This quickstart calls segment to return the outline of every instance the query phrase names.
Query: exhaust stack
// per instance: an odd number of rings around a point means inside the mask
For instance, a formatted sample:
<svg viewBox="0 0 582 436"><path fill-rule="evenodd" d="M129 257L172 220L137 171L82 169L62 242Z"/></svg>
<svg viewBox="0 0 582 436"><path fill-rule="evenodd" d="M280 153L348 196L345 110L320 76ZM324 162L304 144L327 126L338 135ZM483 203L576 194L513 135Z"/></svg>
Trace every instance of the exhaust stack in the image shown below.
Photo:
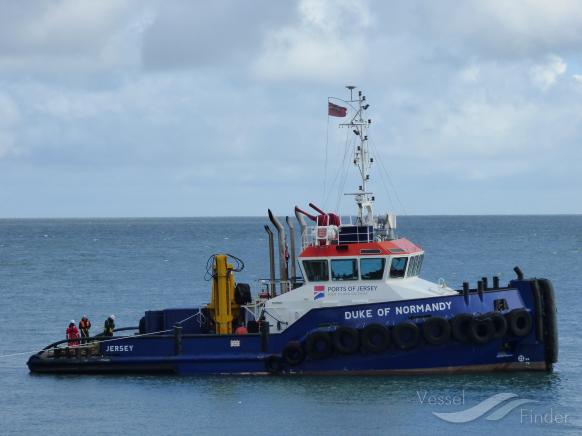
<svg viewBox="0 0 582 436"><path fill-rule="evenodd" d="M296 272L296 262L295 239L295 235L294 226L292 220L286 215L286 221L289 229L290 245L290 258L291 266L290 270L291 274L290 280L291 278L292 287L294 287L296 280L297 275Z"/></svg>
<svg viewBox="0 0 582 436"><path fill-rule="evenodd" d="M387 214L386 218L388 226L388 237L391 241L392 240L396 239L396 233L395 235L396 225L396 215L392 214Z"/></svg>
<svg viewBox="0 0 582 436"><path fill-rule="evenodd" d="M274 215L270 209L268 211L269 218L277 230L278 236L279 261L280 269L280 283L281 293L287 292L287 284L288 278L286 262L285 253L285 243L286 239L284 227L282 226L280 222Z"/></svg>
<svg viewBox="0 0 582 436"><path fill-rule="evenodd" d="M274 248L274 240L273 233L268 225L265 225L264 228L268 235L269 262L270 271L269 282L269 292L272 298L276 296L276 280L275 271Z"/></svg>
<svg viewBox="0 0 582 436"><path fill-rule="evenodd" d="M304 212L296 206L295 207L295 214L296 218L299 223L301 231L300 236L302 247L303 249L307 244L307 225L305 222L304 216Z"/></svg>

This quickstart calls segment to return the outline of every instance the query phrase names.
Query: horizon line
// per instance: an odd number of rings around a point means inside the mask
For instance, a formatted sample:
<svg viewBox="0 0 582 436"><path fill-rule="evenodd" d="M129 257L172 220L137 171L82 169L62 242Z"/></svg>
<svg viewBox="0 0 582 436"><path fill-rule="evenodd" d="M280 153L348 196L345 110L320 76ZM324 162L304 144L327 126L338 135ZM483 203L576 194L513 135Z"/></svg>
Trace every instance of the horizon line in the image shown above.
<svg viewBox="0 0 582 436"><path fill-rule="evenodd" d="M76 220L82 220L101 219L105 220L122 219L201 219L224 218L269 218L266 214L264 215L194 215L172 216L61 216L17 217L0 217L0 220L61 220L65 219ZM397 218L412 217L488 217L533 216L582 216L582 213L465 213L459 214L397 214ZM287 216L285 215L275 215L278 216ZM344 216L351 216L349 215L341 215Z"/></svg>

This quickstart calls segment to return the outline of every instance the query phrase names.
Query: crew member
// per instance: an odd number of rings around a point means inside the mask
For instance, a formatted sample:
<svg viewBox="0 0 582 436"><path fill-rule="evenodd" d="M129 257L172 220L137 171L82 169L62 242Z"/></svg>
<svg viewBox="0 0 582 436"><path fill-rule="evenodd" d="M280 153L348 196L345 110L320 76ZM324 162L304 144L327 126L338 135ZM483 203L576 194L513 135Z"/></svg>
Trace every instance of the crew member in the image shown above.
<svg viewBox="0 0 582 436"><path fill-rule="evenodd" d="M83 316L79 324L79 327L81 335L81 342L82 344L86 344L90 335L89 331L91 327L91 323L87 316L88 315L83 315Z"/></svg>
<svg viewBox="0 0 582 436"><path fill-rule="evenodd" d="M77 347L79 344L79 331L73 319L70 323L66 330L66 339L68 339L68 346L71 347Z"/></svg>
<svg viewBox="0 0 582 436"><path fill-rule="evenodd" d="M246 335L248 332L247 328L241 323L238 326L235 330L235 335Z"/></svg>
<svg viewBox="0 0 582 436"><path fill-rule="evenodd" d="M113 332L115 328L115 317L112 313L105 321L104 326L104 331L103 336L113 336Z"/></svg>

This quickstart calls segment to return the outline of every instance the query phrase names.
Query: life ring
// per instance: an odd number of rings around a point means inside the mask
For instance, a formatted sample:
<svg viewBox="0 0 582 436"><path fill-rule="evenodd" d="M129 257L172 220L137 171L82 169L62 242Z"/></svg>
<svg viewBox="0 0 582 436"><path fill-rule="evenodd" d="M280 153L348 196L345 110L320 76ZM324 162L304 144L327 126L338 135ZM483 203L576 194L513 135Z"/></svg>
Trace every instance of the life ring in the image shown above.
<svg viewBox="0 0 582 436"><path fill-rule="evenodd" d="M333 345L340 353L347 354L353 354L359 349L360 345L360 341L359 334L358 330L352 327L346 326L340 326L333 332L332 337Z"/></svg>
<svg viewBox="0 0 582 436"><path fill-rule="evenodd" d="M390 344L390 333L388 328L380 324L368 324L362 331L361 337L362 347L365 351L376 353L382 352L388 348Z"/></svg>
<svg viewBox="0 0 582 436"><path fill-rule="evenodd" d="M451 329L452 335L454 339L460 342L468 342L470 338L469 333L470 324L473 318L471 314L464 313L454 316L451 320Z"/></svg>
<svg viewBox="0 0 582 436"><path fill-rule="evenodd" d="M333 352L333 345L332 340L328 332L320 331L315 331L308 336L306 340L305 347L307 355L311 358L316 359L322 359L330 356Z"/></svg>
<svg viewBox="0 0 582 436"><path fill-rule="evenodd" d="M298 341L290 341L284 348L282 352L282 356L285 361L291 366L296 366L302 363L305 358L305 352L300 342Z"/></svg>
<svg viewBox="0 0 582 436"><path fill-rule="evenodd" d="M482 316L491 319L494 326L494 330L493 339L499 339L505 336L507 332L508 326L507 320L501 313L497 312L489 312Z"/></svg>
<svg viewBox="0 0 582 436"><path fill-rule="evenodd" d="M279 357L278 356L270 355L272 356L268 356L265 360L265 367L268 373L272 374L276 374L280 372L281 370L281 362Z"/></svg>
<svg viewBox="0 0 582 436"><path fill-rule="evenodd" d="M451 333L451 327L449 323L445 318L439 317L430 317L423 323L422 328L423 336L426 341L430 344L435 345L442 345L446 343L450 339Z"/></svg>
<svg viewBox="0 0 582 436"><path fill-rule="evenodd" d="M469 326L469 336L473 342L479 345L483 345L491 341L495 333L495 327L491 318L489 317L480 316L473 318Z"/></svg>
<svg viewBox="0 0 582 436"><path fill-rule="evenodd" d="M506 315L509 329L515 336L522 337L527 335L531 331L533 323L532 322L532 318L530 314L526 309L521 308L519 309L515 309L510 312Z"/></svg>
<svg viewBox="0 0 582 436"><path fill-rule="evenodd" d="M409 350L415 347L418 343L420 334L420 330L416 324L410 321L405 321L395 326L392 332L394 341L398 348L402 350Z"/></svg>

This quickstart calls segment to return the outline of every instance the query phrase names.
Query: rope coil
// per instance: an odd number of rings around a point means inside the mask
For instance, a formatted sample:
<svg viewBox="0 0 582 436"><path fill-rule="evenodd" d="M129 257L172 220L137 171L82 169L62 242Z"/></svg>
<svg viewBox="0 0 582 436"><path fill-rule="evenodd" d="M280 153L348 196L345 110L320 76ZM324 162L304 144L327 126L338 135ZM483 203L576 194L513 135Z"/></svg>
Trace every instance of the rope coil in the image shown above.
<svg viewBox="0 0 582 436"><path fill-rule="evenodd" d="M215 258L217 254L212 254L208 259L206 265L206 272L204 276L204 281L209 281L215 278L213 271L213 266ZM243 260L229 253L225 253L225 256L233 261L234 265L232 272L240 272L244 269L245 265Z"/></svg>

